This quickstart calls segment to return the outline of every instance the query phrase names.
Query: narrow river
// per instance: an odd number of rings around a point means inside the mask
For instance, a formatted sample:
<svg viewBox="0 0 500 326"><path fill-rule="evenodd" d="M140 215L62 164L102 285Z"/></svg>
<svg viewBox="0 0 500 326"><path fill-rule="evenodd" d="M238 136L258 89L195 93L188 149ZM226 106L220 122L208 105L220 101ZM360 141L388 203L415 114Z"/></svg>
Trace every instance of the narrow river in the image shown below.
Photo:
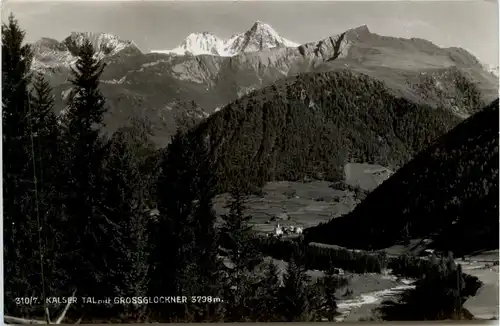
<svg viewBox="0 0 500 326"><path fill-rule="evenodd" d="M338 306L338 310L341 315L336 318L336 321L344 321L355 312L360 310L366 306L372 305L373 306L380 304L383 300L388 300L395 297L403 291L414 288L413 281L411 280L402 280L403 285L399 285L395 287L378 291L371 292L362 294L354 299L344 300L340 300L337 304ZM370 316L363 316L361 315L356 317L356 320L362 317L366 318Z"/></svg>

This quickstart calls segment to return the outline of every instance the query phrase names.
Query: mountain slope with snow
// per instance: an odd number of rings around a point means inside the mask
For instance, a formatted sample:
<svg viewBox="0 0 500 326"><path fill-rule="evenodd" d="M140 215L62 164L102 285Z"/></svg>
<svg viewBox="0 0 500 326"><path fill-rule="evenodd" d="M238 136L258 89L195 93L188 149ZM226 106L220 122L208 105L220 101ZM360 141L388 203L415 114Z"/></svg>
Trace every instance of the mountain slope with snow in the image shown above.
<svg viewBox="0 0 500 326"><path fill-rule="evenodd" d="M115 35L107 33L98 33L78 32L74 32L63 41L74 56L76 52L77 47L82 45L85 39L89 39L92 43L94 47L97 51L97 54L101 57L114 55L128 48L137 48L134 42L122 40Z"/></svg>
<svg viewBox="0 0 500 326"><path fill-rule="evenodd" d="M297 46L271 30L268 24L257 22L246 32L235 35L224 41L210 32L191 34L185 42L168 53L141 53L132 42L120 40L107 34L75 33L61 42L45 38L33 44L35 52L34 68L44 73L55 89L57 111L65 107L67 90L72 87L68 82L70 64L76 59L72 52L72 43L77 44L87 34L106 66L101 77L101 87L110 107L109 116L105 118L108 131L113 131L136 114L147 115L158 131L157 138L159 144L165 145L176 128L172 107L179 111L187 109L176 104L194 101L203 111L210 113L245 95L289 77L308 72L316 73L343 70L353 71L383 82L396 96L405 98L415 103L426 104L435 107L446 107L462 117L470 115L476 106L468 94L475 94L467 90L470 81L476 83L482 98L498 97L498 78L484 69L473 56L464 50L456 48L441 48L426 40L397 38L378 35L370 31L367 26L361 26L322 39Z"/></svg>
<svg viewBox="0 0 500 326"><path fill-rule="evenodd" d="M96 51L96 57L102 59L116 55L123 52L137 53L140 54L140 51L134 42L122 40L115 35L107 33L73 32L61 42L54 39L48 38L43 38L33 44L33 48L35 54L32 66L35 71L52 71L60 69L68 68L72 63L76 61L77 53L77 48L83 44L84 39L89 39L93 45Z"/></svg>
<svg viewBox="0 0 500 326"><path fill-rule="evenodd" d="M196 55L206 54L213 55L219 55L221 50L224 46L224 41L211 32L204 32L200 33L193 33L189 34L187 38L177 47L171 50L165 50L151 51L157 53L169 53L179 55L191 54Z"/></svg>
<svg viewBox="0 0 500 326"><path fill-rule="evenodd" d="M258 21L256 21L249 30L243 33L236 34L225 40L218 37L214 34L209 32L196 33L192 33L177 47L171 50L153 50L152 53L162 53L180 55L201 55L205 54L229 57L237 55L241 53L256 52L262 51L279 47L297 47L300 45L282 37L268 24Z"/></svg>
<svg viewBox="0 0 500 326"><path fill-rule="evenodd" d="M225 53L229 55L231 54L235 55L244 52L256 52L274 48L277 47L298 47L299 45L282 37L268 24L258 21L257 20L249 30L244 33L236 35L230 38L226 44L224 49Z"/></svg>

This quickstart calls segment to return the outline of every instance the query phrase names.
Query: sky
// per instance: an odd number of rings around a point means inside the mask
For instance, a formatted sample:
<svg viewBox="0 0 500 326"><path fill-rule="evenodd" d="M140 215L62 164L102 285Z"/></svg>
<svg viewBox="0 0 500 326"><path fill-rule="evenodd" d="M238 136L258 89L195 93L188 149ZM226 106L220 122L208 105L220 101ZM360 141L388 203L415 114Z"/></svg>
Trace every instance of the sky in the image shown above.
<svg viewBox="0 0 500 326"><path fill-rule="evenodd" d="M184 40L189 33L209 31L223 38L245 31L257 20L270 24L281 36L297 43L304 43L321 39L366 24L371 32L387 36L424 38L442 47L456 46L465 48L485 63L497 66L499 54L498 2L494 1L477 0L469 1L274 1L139 1L47 1L3 0L2 5L2 22L12 11L26 33L27 41L31 42L47 36L61 41L73 31L113 33L123 39L134 41L143 52L154 50L172 49Z"/></svg>

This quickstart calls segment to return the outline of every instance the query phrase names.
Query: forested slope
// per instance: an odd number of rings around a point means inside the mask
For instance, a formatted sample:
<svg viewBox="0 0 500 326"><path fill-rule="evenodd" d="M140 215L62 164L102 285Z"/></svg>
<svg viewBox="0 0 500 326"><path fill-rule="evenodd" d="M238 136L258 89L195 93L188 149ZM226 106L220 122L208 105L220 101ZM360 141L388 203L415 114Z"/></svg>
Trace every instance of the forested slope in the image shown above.
<svg viewBox="0 0 500 326"><path fill-rule="evenodd" d="M343 165L348 162L362 162L375 163L394 168L401 166L412 158L414 154L423 149L436 138L446 132L459 123L460 119L448 110L415 104L405 99L396 97L388 91L384 84L365 75L343 71L335 72L301 74L278 82L271 86L256 91L228 105L224 109L210 117L193 131L193 135L203 138L208 144L221 182L228 184L235 175L243 175L247 178L252 178L258 183L270 180L296 180L306 178L341 180Z"/></svg>
<svg viewBox="0 0 500 326"><path fill-rule="evenodd" d="M498 131L498 99L439 139L431 146L422 152L374 191L351 213L306 231L306 239L310 241L338 244L352 247L377 249L391 246L401 240L436 235L436 247L462 253L470 252L476 250L498 248Z"/></svg>

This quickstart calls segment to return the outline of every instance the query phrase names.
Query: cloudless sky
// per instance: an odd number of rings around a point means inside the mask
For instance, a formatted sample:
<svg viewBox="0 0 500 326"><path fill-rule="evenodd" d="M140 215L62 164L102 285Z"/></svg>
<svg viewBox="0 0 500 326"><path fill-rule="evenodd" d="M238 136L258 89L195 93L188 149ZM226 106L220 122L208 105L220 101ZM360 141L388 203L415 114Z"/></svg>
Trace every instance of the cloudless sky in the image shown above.
<svg viewBox="0 0 500 326"><path fill-rule="evenodd" d="M383 35L401 37L417 37L427 39L440 46L456 46L465 48L486 63L498 65L499 48L498 5L496 1L388 1L317 1L269 1L206 1L202 2L128 1L58 2L9 0L2 3L2 19L5 23L8 13L13 12L27 34L27 41L32 42L44 36L62 40L72 31L105 32L116 34L121 38L134 41L142 51L174 48L191 32L210 31L224 38L249 29L254 21L259 20L269 24L284 37L298 43L313 41L362 25L367 25L371 32Z"/></svg>

